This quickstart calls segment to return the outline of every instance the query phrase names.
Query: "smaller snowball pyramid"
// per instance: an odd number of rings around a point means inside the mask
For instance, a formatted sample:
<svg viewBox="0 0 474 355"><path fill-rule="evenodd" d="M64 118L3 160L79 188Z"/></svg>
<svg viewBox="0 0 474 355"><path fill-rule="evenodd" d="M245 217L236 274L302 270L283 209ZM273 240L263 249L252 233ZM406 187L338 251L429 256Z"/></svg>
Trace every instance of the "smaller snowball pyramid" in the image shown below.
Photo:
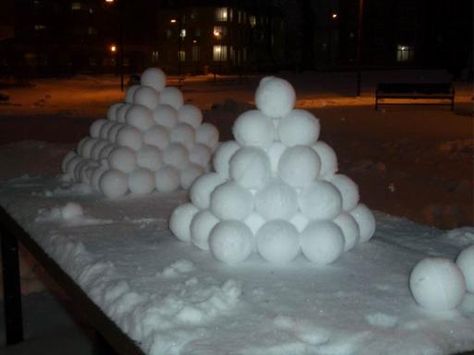
<svg viewBox="0 0 474 355"><path fill-rule="evenodd" d="M203 122L203 115L200 109L193 105L184 103L183 94L178 88L166 85L166 75L160 68L148 68L141 74L140 85L129 86L126 92L124 102L112 104L108 110L106 118L94 121L90 126L89 135L79 142L76 149L67 153L62 162L62 171L66 180L87 184L109 198L118 198L129 193L145 195L154 191L169 192L182 188L187 190L195 180L204 173L209 171L212 155L218 145L219 137L218 131L213 125Z"/></svg>
<svg viewBox="0 0 474 355"><path fill-rule="evenodd" d="M331 147L319 139L320 121L310 112L295 108L296 95L292 85L284 79L271 76L262 79L256 91L255 98L257 109L242 113L233 124L233 135L235 139L219 145L212 158L213 170L199 177L192 185L189 191L189 201L177 207L170 217L170 229L178 239L210 252L216 259L229 264L242 262L253 253L257 253L266 261L277 264L289 263L301 253L312 263L323 265L331 263L360 243L367 242L375 233L375 220L371 211L359 201L358 186L348 177L338 173L337 155Z"/></svg>

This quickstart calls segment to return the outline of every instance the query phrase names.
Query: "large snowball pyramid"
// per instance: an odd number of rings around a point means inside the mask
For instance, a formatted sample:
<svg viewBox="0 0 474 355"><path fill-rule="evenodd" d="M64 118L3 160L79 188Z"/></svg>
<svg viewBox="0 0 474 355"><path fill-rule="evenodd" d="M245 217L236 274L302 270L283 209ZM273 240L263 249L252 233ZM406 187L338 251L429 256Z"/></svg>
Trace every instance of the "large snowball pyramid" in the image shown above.
<svg viewBox="0 0 474 355"><path fill-rule="evenodd" d="M449 259L437 257L430 257L424 259L417 264L411 272L409 281L410 289L417 303L423 307L431 311L444 311L451 310L457 307L462 301L466 291L466 283L462 272L458 266Z"/></svg>
<svg viewBox="0 0 474 355"><path fill-rule="evenodd" d="M474 294L474 245L471 245L460 252L456 260L456 263L462 272L465 278L467 291Z"/></svg>
<svg viewBox="0 0 474 355"><path fill-rule="evenodd" d="M292 86L286 80L270 76L262 79L255 93L255 100L257 108L264 114L273 118L280 118L286 116L293 108L295 104L296 98L295 92Z"/></svg>

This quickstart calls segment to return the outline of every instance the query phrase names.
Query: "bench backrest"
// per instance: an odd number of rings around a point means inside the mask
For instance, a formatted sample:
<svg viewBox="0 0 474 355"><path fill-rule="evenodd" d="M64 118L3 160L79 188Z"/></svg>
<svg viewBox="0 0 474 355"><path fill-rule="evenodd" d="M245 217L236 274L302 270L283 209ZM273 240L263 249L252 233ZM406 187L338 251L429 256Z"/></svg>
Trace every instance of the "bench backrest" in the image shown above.
<svg viewBox="0 0 474 355"><path fill-rule="evenodd" d="M377 92L386 93L413 93L432 94L441 93L448 94L452 94L454 90L452 83L379 83L377 86Z"/></svg>

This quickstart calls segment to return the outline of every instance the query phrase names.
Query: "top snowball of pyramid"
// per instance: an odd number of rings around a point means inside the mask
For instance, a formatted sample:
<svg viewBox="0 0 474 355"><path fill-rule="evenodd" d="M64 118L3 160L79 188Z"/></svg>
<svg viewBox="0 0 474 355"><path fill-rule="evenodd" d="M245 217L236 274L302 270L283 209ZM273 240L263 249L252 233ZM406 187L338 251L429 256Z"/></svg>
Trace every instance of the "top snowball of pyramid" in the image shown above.
<svg viewBox="0 0 474 355"><path fill-rule="evenodd" d="M280 118L286 116L294 107L296 97L295 92L290 83L283 79L271 76L262 79L256 91L255 95L256 107L266 115L273 118Z"/></svg>
<svg viewBox="0 0 474 355"><path fill-rule="evenodd" d="M141 85L145 85L151 87L157 91L160 92L163 90L166 85L166 75L161 69L155 68L148 68L142 73L141 78Z"/></svg>

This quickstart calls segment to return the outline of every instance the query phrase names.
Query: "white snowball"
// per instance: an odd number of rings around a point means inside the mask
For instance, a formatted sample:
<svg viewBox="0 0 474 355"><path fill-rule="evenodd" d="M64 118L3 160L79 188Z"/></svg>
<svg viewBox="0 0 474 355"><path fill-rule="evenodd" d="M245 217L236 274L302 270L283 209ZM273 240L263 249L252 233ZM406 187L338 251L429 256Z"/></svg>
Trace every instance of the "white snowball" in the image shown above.
<svg viewBox="0 0 474 355"><path fill-rule="evenodd" d="M108 144L102 148L99 154L99 158L100 160L104 160L105 159L108 163L108 158L113 150L118 147L113 144L109 144L111 143Z"/></svg>
<svg viewBox="0 0 474 355"><path fill-rule="evenodd" d="M127 147L118 147L113 150L110 154L108 158L109 166L114 169L118 170L124 173L129 173L136 169L137 165L137 156L135 152L131 149Z"/></svg>
<svg viewBox="0 0 474 355"><path fill-rule="evenodd" d="M212 155L210 148L205 145L198 143L193 146L191 150L190 149L189 158L190 162L194 163L204 168L208 168Z"/></svg>
<svg viewBox="0 0 474 355"><path fill-rule="evenodd" d="M178 123L170 132L170 141L174 143L180 143L184 146L190 151L194 145L195 141L195 129L187 123Z"/></svg>
<svg viewBox="0 0 474 355"><path fill-rule="evenodd" d="M348 251L354 247L359 241L360 235L359 227L356 221L352 215L346 212L342 212L341 214L334 219L334 223L338 225L341 229L343 233L345 242L344 252Z"/></svg>
<svg viewBox="0 0 474 355"><path fill-rule="evenodd" d="M467 291L474 294L474 245L471 245L460 252L456 260L456 263L462 272L464 276L466 284Z"/></svg>
<svg viewBox="0 0 474 355"><path fill-rule="evenodd" d="M266 153L261 148L253 147L243 147L234 154L229 163L230 169L230 177L245 188L252 189L260 189L268 182L271 176L271 169L270 162Z"/></svg>
<svg viewBox="0 0 474 355"><path fill-rule="evenodd" d="M306 228L310 221L303 213L299 212L297 212L290 220L290 222L297 230L300 233Z"/></svg>
<svg viewBox="0 0 474 355"><path fill-rule="evenodd" d="M100 177L99 186L101 191L106 197L111 198L117 198L123 196L127 193L128 189L128 178L126 174L120 171L116 170L109 170Z"/></svg>
<svg viewBox="0 0 474 355"><path fill-rule="evenodd" d="M99 138L100 136L100 132L102 128L102 126L108 121L104 119L97 119L99 120L95 120L91 125L89 131L91 137L94 138Z"/></svg>
<svg viewBox="0 0 474 355"><path fill-rule="evenodd" d="M143 143L143 137L141 131L134 127L126 126L121 128L118 133L116 142L118 145L128 147L135 151L137 151L142 147Z"/></svg>
<svg viewBox="0 0 474 355"><path fill-rule="evenodd" d="M145 144L151 145L163 150L167 147L170 141L170 136L168 131L165 127L161 126L154 126L144 132L143 139Z"/></svg>
<svg viewBox="0 0 474 355"><path fill-rule="evenodd" d="M162 153L163 161L167 164L177 168L181 170L188 165L189 161L189 154L186 148L182 144L178 143L170 143L167 147Z"/></svg>
<svg viewBox="0 0 474 355"><path fill-rule="evenodd" d="M68 172L67 171L67 166L70 161L75 157L78 155L73 151L69 151L65 156L62 161L61 167L61 171L64 173Z"/></svg>
<svg viewBox="0 0 474 355"><path fill-rule="evenodd" d="M81 158L81 160L76 164L75 165L74 170L72 173L75 182L80 182L80 178L82 170L86 167L87 162L85 159Z"/></svg>
<svg viewBox="0 0 474 355"><path fill-rule="evenodd" d="M175 87L166 87L160 92L159 99L159 103L161 104L165 104L169 105L175 109L178 110L183 106L184 100L182 92L177 88Z"/></svg>
<svg viewBox="0 0 474 355"><path fill-rule="evenodd" d="M140 85L132 85L126 89L125 100L125 102L129 104L133 104L134 102L134 97L135 93L140 87Z"/></svg>
<svg viewBox="0 0 474 355"><path fill-rule="evenodd" d="M298 196L298 204L301 212L309 218L319 220L332 219L339 215L342 210L342 199L341 195L335 186L328 182L324 181L315 181L313 184L302 190Z"/></svg>
<svg viewBox="0 0 474 355"><path fill-rule="evenodd" d="M269 183L261 190L256 193L255 198L255 208L258 213L268 220L275 219L284 219L289 220L297 211L298 206L297 201L297 195L294 189L290 186L282 181L274 180Z"/></svg>
<svg viewBox="0 0 474 355"><path fill-rule="evenodd" d="M336 174L331 178L330 182L340 191L342 198L342 202L343 202L342 206L344 211L349 211L355 208L359 201L359 192L357 184L345 175L340 174Z"/></svg>
<svg viewBox="0 0 474 355"><path fill-rule="evenodd" d="M110 106L109 107L107 113L107 119L111 121L117 121L118 119L118 112L119 108L123 106L125 104L121 103L115 103Z"/></svg>
<svg viewBox="0 0 474 355"><path fill-rule="evenodd" d="M311 147L317 152L319 157L320 157L321 163L320 176L324 178L329 178L327 177L334 175L338 171L338 167L337 156L334 150L326 143L322 141L319 141Z"/></svg>
<svg viewBox="0 0 474 355"><path fill-rule="evenodd" d="M88 185L89 185L91 180L92 174L95 168L98 167L98 163L94 162L90 160L84 160L85 163L81 165L81 169L78 172L77 180Z"/></svg>
<svg viewBox="0 0 474 355"><path fill-rule="evenodd" d="M243 146L248 146L269 147L273 141L274 137L274 127L270 118L269 118L257 110L250 110L241 114L236 120L233 126L233 136L238 143Z"/></svg>
<svg viewBox="0 0 474 355"><path fill-rule="evenodd" d="M210 123L204 122L196 129L195 138L196 142L208 146L213 152L216 147L219 141L219 133L216 127Z"/></svg>
<svg viewBox="0 0 474 355"><path fill-rule="evenodd" d="M151 193L155 187L155 177L152 171L144 168L140 168L135 170L129 174L129 189L133 194L137 194L142 195Z"/></svg>
<svg viewBox="0 0 474 355"><path fill-rule="evenodd" d="M83 158L78 155L75 156L69 160L65 166L66 172L70 177L74 179L74 171L76 170L76 166L82 162L83 160Z"/></svg>
<svg viewBox="0 0 474 355"><path fill-rule="evenodd" d="M131 104L122 104L117 110L117 115L116 113L117 118L116 121L120 123L125 123L126 119L125 121L126 114L130 108L131 106Z"/></svg>
<svg viewBox="0 0 474 355"><path fill-rule="evenodd" d="M191 238L192 243L199 248L205 250L209 250L209 238L211 231L214 227L220 220L212 214L209 210L200 210L194 217L192 221L190 226Z"/></svg>
<svg viewBox="0 0 474 355"><path fill-rule="evenodd" d="M98 141L98 139L92 138L88 140L82 145L82 155L83 157L88 159L91 158L92 152L94 146Z"/></svg>
<svg viewBox="0 0 474 355"><path fill-rule="evenodd" d="M164 88L166 84L166 76L164 72L160 69L158 68L147 68L142 74L140 78L140 81L141 85L145 85L150 87L154 89L158 92L161 92Z"/></svg>
<svg viewBox="0 0 474 355"><path fill-rule="evenodd" d="M175 236L182 241L187 242L191 242L191 233L190 228L191 222L194 217L198 212L197 207L190 203L186 203L179 206L172 212L169 223L170 229Z"/></svg>
<svg viewBox="0 0 474 355"><path fill-rule="evenodd" d="M261 256L267 261L278 264L284 264L289 262L295 258L299 251L299 244L298 233L295 227L288 222L283 220L273 220L263 225L258 231L256 235L257 249Z"/></svg>
<svg viewBox="0 0 474 355"><path fill-rule="evenodd" d="M211 173L200 176L196 179L192 185L189 193L191 202L199 208L202 209L208 209L210 205L210 198L211 194L215 189L218 186L224 183L225 179L216 173Z"/></svg>
<svg viewBox="0 0 474 355"><path fill-rule="evenodd" d="M209 239L209 245L212 255L218 260L228 264L232 264L240 262L246 259L250 254L252 250L252 233L246 225L238 221L224 221L218 223L212 230Z"/></svg>
<svg viewBox="0 0 474 355"><path fill-rule="evenodd" d="M466 291L466 285L462 272L456 264L449 259L437 257L429 257L422 260L415 266L410 275L410 289L417 303L428 310L435 311L444 311L454 309L461 303Z"/></svg>
<svg viewBox="0 0 474 355"><path fill-rule="evenodd" d="M228 219L241 220L247 217L253 209L253 196L249 191L232 181L229 181L221 185L220 185L212 192L210 202L210 209L218 218L226 220Z"/></svg>
<svg viewBox="0 0 474 355"><path fill-rule="evenodd" d="M91 155L91 159L95 160L99 160L100 158L100 154L102 150L105 147L110 144L108 141L104 140L98 140L94 145L92 148Z"/></svg>
<svg viewBox="0 0 474 355"><path fill-rule="evenodd" d="M174 127L178 122L178 111L169 105L159 104L153 111L153 118L157 125L163 126L170 129Z"/></svg>
<svg viewBox="0 0 474 355"><path fill-rule="evenodd" d="M141 105L132 105L127 112L126 117L126 122L133 127L134 127L141 131L145 131L153 126L154 126L154 122L152 112L149 108Z"/></svg>
<svg viewBox="0 0 474 355"><path fill-rule="evenodd" d="M108 134L108 140L111 142L116 142L119 131L124 127L125 127L125 124L121 123L116 123L109 129Z"/></svg>
<svg viewBox="0 0 474 355"><path fill-rule="evenodd" d="M200 109L193 105L189 104L184 104L178 111L178 118L180 122L186 123L196 129L201 125L203 117L203 115Z"/></svg>
<svg viewBox="0 0 474 355"><path fill-rule="evenodd" d="M144 145L137 153L137 164L139 167L146 168L152 171L158 171L162 164L162 158L160 150L156 147L151 145Z"/></svg>
<svg viewBox="0 0 474 355"><path fill-rule="evenodd" d="M84 213L82 206L76 203L72 202L68 202L66 205L61 208L61 217L66 220L68 220L83 216L83 211Z"/></svg>
<svg viewBox="0 0 474 355"><path fill-rule="evenodd" d="M229 177L229 162L233 156L240 147L235 141L228 141L219 145L214 154L213 161L213 166L216 172L220 174L222 177L227 178Z"/></svg>
<svg viewBox="0 0 474 355"><path fill-rule="evenodd" d="M100 191L100 180L103 174L109 170L109 169L103 166L99 166L98 168L94 169L93 173L92 171L91 181L91 185L96 191Z"/></svg>
<svg viewBox="0 0 474 355"><path fill-rule="evenodd" d="M312 114L309 111L298 109L293 110L280 121L278 127L278 135L282 143L288 146L303 145L312 145L316 143L320 133L320 127L319 120Z"/></svg>
<svg viewBox="0 0 474 355"><path fill-rule="evenodd" d="M277 174L278 170L278 165L281 157L287 147L282 143L280 142L273 142L270 146L266 151L268 155L270 160L271 168L273 174Z"/></svg>
<svg viewBox="0 0 474 355"><path fill-rule="evenodd" d="M255 236L257 232L266 222L266 221L261 215L254 211L252 211L243 221L250 229Z"/></svg>
<svg viewBox="0 0 474 355"><path fill-rule="evenodd" d="M195 164L191 163L189 163L180 173L180 183L182 188L188 190L192 184L193 184L196 179L204 173L203 168Z"/></svg>
<svg viewBox="0 0 474 355"><path fill-rule="evenodd" d="M371 239L374 234L376 225L374 216L368 207L360 202L356 208L349 212L354 218L359 226L360 236L359 242L366 242Z"/></svg>
<svg viewBox="0 0 474 355"><path fill-rule="evenodd" d="M300 240L302 252L311 262L322 265L328 264L336 260L344 251L344 238L342 230L334 223L329 221L313 221L307 226L301 234Z"/></svg>
<svg viewBox="0 0 474 355"><path fill-rule="evenodd" d="M287 149L281 156L278 166L278 175L287 183L294 187L302 187L307 186L317 178L320 170L320 160L316 152L308 146L295 146Z"/></svg>
<svg viewBox="0 0 474 355"><path fill-rule="evenodd" d="M158 104L159 100L159 96L156 90L148 86L141 86L135 91L133 100L135 104L142 105L150 109L150 110L154 110Z"/></svg>
<svg viewBox="0 0 474 355"><path fill-rule="evenodd" d="M164 166L158 170L155 174L155 179L156 189L161 192L170 192L174 191L178 189L180 184L179 171L175 168L171 166Z"/></svg>
<svg viewBox="0 0 474 355"><path fill-rule="evenodd" d="M79 142L76 148L76 151L78 155L82 155L82 153L83 145L89 140L93 138L87 136L87 137L82 138Z"/></svg>
<svg viewBox="0 0 474 355"><path fill-rule="evenodd" d="M255 94L256 107L263 112L266 116L277 118L285 116L292 110L295 104L296 96L295 92L290 83L283 79L270 76L271 77L266 77L261 80Z"/></svg>

